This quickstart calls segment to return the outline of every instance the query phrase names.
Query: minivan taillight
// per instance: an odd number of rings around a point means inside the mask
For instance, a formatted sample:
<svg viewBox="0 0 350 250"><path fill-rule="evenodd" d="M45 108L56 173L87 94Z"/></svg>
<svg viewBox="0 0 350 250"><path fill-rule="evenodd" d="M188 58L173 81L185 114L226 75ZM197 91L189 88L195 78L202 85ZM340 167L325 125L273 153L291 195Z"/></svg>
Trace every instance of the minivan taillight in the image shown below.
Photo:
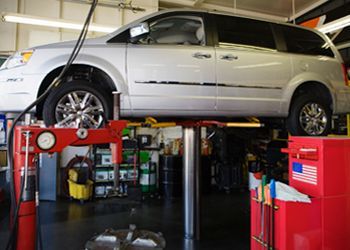
<svg viewBox="0 0 350 250"><path fill-rule="evenodd" d="M342 69L344 80L346 86L350 86L350 81L348 77L347 68L345 64L343 62L342 67Z"/></svg>

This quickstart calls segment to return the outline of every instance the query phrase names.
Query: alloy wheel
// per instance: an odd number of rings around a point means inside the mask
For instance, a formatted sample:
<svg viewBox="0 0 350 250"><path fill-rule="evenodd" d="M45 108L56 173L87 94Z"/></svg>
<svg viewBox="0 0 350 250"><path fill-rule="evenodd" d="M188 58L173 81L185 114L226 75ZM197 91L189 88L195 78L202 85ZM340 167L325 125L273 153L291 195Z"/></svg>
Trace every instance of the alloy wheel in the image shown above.
<svg viewBox="0 0 350 250"><path fill-rule="evenodd" d="M322 135L322 133L326 130L328 121L326 112L324 108L320 105L317 103L307 103L307 104L303 106L300 112L299 119L301 128L309 135L316 136Z"/></svg>
<svg viewBox="0 0 350 250"><path fill-rule="evenodd" d="M85 91L73 91L63 96L58 102L55 109L55 115L57 123L57 126L62 127L85 128L96 128L100 127L104 120L104 109L101 101L96 96L89 92Z"/></svg>

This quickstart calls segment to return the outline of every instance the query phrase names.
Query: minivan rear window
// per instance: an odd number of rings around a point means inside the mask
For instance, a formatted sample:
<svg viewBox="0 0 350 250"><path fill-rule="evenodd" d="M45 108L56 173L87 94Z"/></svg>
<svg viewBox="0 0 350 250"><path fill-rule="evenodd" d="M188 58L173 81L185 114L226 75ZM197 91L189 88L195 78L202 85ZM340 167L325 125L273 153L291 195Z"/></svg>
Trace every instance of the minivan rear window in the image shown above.
<svg viewBox="0 0 350 250"><path fill-rule="evenodd" d="M292 27L284 25L279 25L283 33L287 47L287 51L293 53L312 55L320 55L325 56L334 57L334 54L326 41L320 36L318 34L311 31L300 28Z"/></svg>
<svg viewBox="0 0 350 250"><path fill-rule="evenodd" d="M276 49L276 47L273 35L270 24L267 22L244 18L231 16L219 15L215 15L216 22L218 33L218 40L219 44L245 45L249 46L266 48L271 49Z"/></svg>

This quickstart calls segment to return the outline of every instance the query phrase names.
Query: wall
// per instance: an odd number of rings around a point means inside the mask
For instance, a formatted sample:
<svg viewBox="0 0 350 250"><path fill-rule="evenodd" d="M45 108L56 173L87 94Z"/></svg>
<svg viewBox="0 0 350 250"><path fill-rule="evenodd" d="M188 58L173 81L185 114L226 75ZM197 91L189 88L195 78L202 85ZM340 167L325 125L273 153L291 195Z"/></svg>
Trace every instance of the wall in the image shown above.
<svg viewBox="0 0 350 250"><path fill-rule="evenodd" d="M79 31L72 30L29 25L0 22L0 32L1 36L0 43L0 52L19 50L34 46L50 43L71 40L78 38ZM83 22L87 14L89 8L89 4L77 3L61 0L0 0L0 12L8 12L25 14L35 16L69 20ZM143 8L147 11L134 13L129 10L120 10L115 7L97 6L93 18L93 22L102 25L114 26L118 27L150 13L158 11L158 0L133 0L132 5ZM96 37L104 34L103 33L93 32L89 32L88 37Z"/></svg>
<svg viewBox="0 0 350 250"><path fill-rule="evenodd" d="M17 24L0 22L0 32L1 36L0 43L0 51L11 51L15 50L16 46L16 25ZM1 0L0 7L0 13L5 12L17 12L18 5L17 1L11 0Z"/></svg>

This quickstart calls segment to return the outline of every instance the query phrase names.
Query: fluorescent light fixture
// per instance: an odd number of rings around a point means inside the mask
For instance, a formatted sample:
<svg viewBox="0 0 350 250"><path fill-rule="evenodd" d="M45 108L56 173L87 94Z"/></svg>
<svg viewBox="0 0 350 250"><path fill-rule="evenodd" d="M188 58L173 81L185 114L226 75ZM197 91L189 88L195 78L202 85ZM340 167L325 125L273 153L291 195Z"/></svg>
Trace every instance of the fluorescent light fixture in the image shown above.
<svg viewBox="0 0 350 250"><path fill-rule="evenodd" d="M9 22L25 24L36 25L49 27L69 29L77 30L81 30L83 26L83 24L77 22L60 19L46 18L34 16L20 14L14 13L3 13L2 16L2 20L6 22ZM93 23L91 23L89 27L89 31L93 31L97 32L108 33L115 31L117 27L106 26Z"/></svg>
<svg viewBox="0 0 350 250"><path fill-rule="evenodd" d="M345 27L350 25L350 15L348 15L344 17L331 22L325 24L317 28L320 31L324 33L328 33L336 31L341 29Z"/></svg>

